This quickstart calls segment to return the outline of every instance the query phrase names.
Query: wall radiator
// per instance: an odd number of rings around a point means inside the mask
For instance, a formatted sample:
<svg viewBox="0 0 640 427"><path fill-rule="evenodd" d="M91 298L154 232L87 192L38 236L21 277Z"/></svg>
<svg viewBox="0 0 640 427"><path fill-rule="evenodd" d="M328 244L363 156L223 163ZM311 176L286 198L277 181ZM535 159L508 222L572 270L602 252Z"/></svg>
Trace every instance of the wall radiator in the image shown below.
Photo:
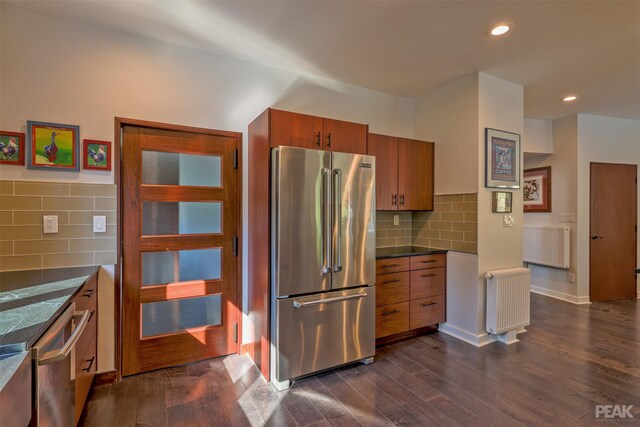
<svg viewBox="0 0 640 427"><path fill-rule="evenodd" d="M519 329L530 324L530 270L526 268L514 268L489 272L484 275L487 280L487 306L486 331L493 334L502 334L506 332Z"/></svg>
<svg viewBox="0 0 640 427"><path fill-rule="evenodd" d="M549 266L566 269L570 268L570 228L565 226L524 225L524 261L531 263Z"/></svg>

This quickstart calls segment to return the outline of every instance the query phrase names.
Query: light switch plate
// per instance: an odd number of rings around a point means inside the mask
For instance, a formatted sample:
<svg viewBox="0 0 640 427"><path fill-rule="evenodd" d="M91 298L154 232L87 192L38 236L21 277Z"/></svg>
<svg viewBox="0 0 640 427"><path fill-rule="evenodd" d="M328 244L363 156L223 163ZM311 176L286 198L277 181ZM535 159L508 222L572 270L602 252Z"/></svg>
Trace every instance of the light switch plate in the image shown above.
<svg viewBox="0 0 640 427"><path fill-rule="evenodd" d="M575 223L575 214L573 213L560 213L558 216L559 222L564 223Z"/></svg>
<svg viewBox="0 0 640 427"><path fill-rule="evenodd" d="M393 215L393 222L394 226L398 226L399 224L399 215Z"/></svg>
<svg viewBox="0 0 640 427"><path fill-rule="evenodd" d="M93 216L93 232L96 233L102 233L106 232L106 216Z"/></svg>
<svg viewBox="0 0 640 427"><path fill-rule="evenodd" d="M44 216L43 217L43 233L46 234L58 233L58 216L56 215L46 215Z"/></svg>

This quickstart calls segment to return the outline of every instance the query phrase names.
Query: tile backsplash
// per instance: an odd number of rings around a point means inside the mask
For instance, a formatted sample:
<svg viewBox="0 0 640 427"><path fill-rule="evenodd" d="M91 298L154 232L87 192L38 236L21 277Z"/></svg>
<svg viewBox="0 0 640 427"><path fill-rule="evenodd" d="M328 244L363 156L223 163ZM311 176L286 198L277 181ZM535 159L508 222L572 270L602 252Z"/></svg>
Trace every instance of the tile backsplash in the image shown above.
<svg viewBox="0 0 640 427"><path fill-rule="evenodd" d="M434 211L426 212L422 211L410 212L377 211L376 227L377 239L377 247L383 247L413 245L471 253L477 253L477 194L470 194L442 195L435 196ZM393 215L399 215L400 222L398 226L393 226Z"/></svg>
<svg viewBox="0 0 640 427"><path fill-rule="evenodd" d="M116 263L116 227L117 219L116 186L112 184L95 184L0 180L0 271L92 265L107 265ZM43 234L43 215L58 215L58 234ZM107 222L107 233L93 233L92 221L94 215L105 215Z"/></svg>

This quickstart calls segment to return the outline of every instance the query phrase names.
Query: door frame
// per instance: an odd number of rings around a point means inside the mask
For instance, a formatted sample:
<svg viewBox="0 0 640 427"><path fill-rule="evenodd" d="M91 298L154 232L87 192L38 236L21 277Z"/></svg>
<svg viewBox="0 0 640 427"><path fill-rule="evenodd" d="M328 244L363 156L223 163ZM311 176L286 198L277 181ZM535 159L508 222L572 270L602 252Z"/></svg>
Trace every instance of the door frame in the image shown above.
<svg viewBox="0 0 640 427"><path fill-rule="evenodd" d="M637 197L637 185L638 165L631 163L600 162L599 162L589 162L589 232L588 237L589 247L588 256L589 262L588 266L589 282L589 301L592 302L592 290L591 271L592 267L591 262L591 237L593 234L593 230L591 229L592 223L591 215L592 215L593 206L592 191L593 191L592 184L592 168L594 164L603 165L615 165L634 166L636 169L636 199ZM638 247L638 236L637 228L638 216L637 199L636 202L636 233L634 257L637 263ZM637 300L638 294L638 285L637 278L638 274L636 274L636 285L634 291Z"/></svg>
<svg viewBox="0 0 640 427"><path fill-rule="evenodd" d="M126 125L171 131L175 131L236 138L238 142L238 157L237 161L238 179L238 238L237 295L236 314L238 321L238 328L236 348L236 354L240 354L242 340L243 310L242 298L243 294L243 278L242 274L243 256L243 228L244 224L242 215L243 209L243 132L234 132L149 121L129 118L115 117L114 138L114 178L116 186L117 198L117 262L114 267L114 298L115 354L115 382L119 382L122 377L123 326L122 317L123 304L122 297L123 293L122 284L122 223L123 219L122 204L122 191L121 187L122 177L122 129Z"/></svg>

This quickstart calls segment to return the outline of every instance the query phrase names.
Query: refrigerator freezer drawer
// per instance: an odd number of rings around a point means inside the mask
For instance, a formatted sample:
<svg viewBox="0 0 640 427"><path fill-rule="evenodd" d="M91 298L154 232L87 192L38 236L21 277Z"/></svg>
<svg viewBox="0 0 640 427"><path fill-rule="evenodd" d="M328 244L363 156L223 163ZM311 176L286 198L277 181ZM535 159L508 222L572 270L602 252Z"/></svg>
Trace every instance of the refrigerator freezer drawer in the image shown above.
<svg viewBox="0 0 640 427"><path fill-rule="evenodd" d="M276 300L275 362L273 375L277 381L282 382L315 372L373 356L375 352L375 287L371 286L342 291Z"/></svg>

